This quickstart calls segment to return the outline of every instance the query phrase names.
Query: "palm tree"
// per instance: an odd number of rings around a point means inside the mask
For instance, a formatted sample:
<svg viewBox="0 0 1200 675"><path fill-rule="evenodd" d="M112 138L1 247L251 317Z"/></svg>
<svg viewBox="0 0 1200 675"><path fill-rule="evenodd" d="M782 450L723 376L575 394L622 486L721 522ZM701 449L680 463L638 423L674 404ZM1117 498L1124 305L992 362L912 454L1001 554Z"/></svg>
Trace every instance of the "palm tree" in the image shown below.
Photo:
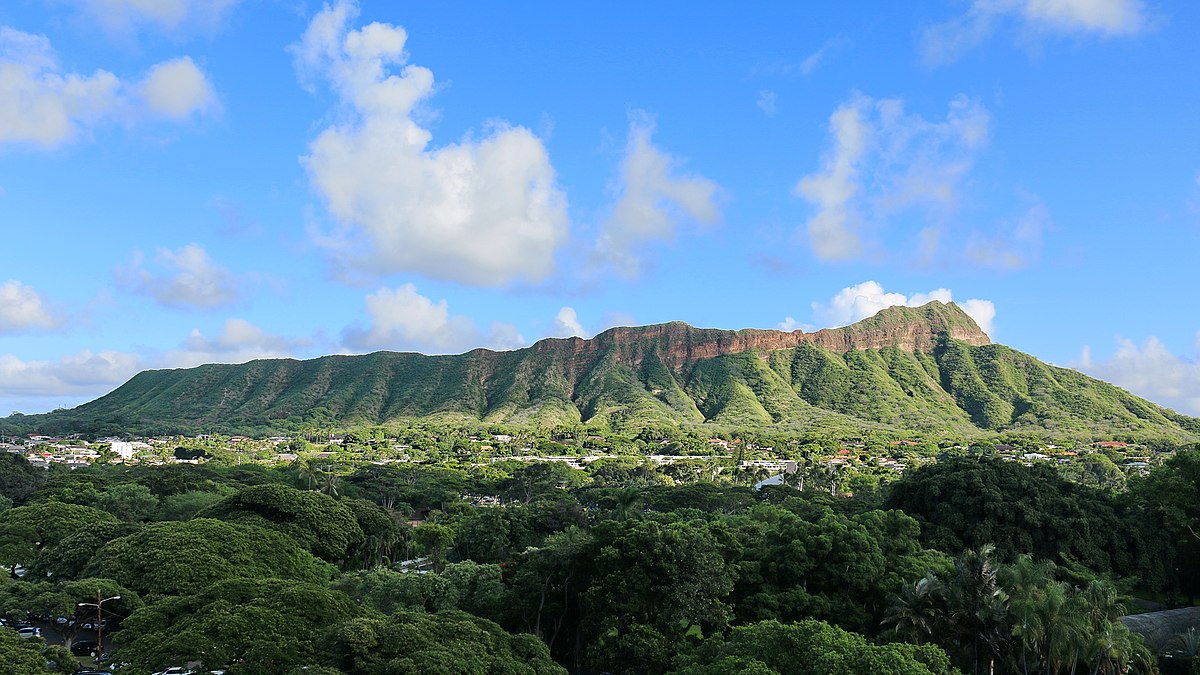
<svg viewBox="0 0 1200 675"><path fill-rule="evenodd" d="M1012 624L1011 635L1018 639L1021 650L1021 668L1024 675L1029 675L1031 666L1040 668L1040 657L1042 644L1046 636L1046 626L1039 612L1043 588L1052 578L1052 564L1047 562L1035 562L1030 555L1021 555L1014 564L1004 568L1002 574L1004 586L1010 590L1009 610ZM1029 658L1031 654L1035 657L1034 663L1030 665Z"/></svg>
<svg viewBox="0 0 1200 675"><path fill-rule="evenodd" d="M635 487L626 487L617 492L614 496L614 513L618 520L625 520L640 512L642 500L641 490Z"/></svg>
<svg viewBox="0 0 1200 675"><path fill-rule="evenodd" d="M321 492L331 497L339 497L340 478L332 468L326 468L321 475Z"/></svg>
<svg viewBox="0 0 1200 675"><path fill-rule="evenodd" d="M312 490L321 480L323 476L324 470L322 466L311 461L305 461L296 464L297 475L299 479L307 485L307 489Z"/></svg>
<svg viewBox="0 0 1200 675"><path fill-rule="evenodd" d="M954 576L947 585L947 596L950 608L950 622L960 637L971 645L975 673L992 671L996 658L1002 653L1009 634L1007 627L1008 595L998 582L999 569L994 560L995 547L987 543L977 551L968 550L956 560ZM981 646L989 651L985 661L981 661Z"/></svg>
<svg viewBox="0 0 1200 675"><path fill-rule="evenodd" d="M942 607L944 603L945 587L932 572L927 572L922 578L911 584L905 584L899 593L893 596L882 623L886 626L891 626L898 636L920 645L933 634L936 627L943 620L944 614Z"/></svg>

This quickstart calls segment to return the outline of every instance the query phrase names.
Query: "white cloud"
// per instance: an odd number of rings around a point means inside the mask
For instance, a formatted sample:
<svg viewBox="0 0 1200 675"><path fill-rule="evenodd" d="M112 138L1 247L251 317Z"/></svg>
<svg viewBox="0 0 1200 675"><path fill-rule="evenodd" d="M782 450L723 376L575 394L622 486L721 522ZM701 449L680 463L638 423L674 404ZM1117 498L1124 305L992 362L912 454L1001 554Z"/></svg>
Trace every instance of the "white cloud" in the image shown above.
<svg viewBox="0 0 1200 675"><path fill-rule="evenodd" d="M763 113L768 117L774 117L777 111L777 97L776 92L769 90L762 90L759 94L756 104Z"/></svg>
<svg viewBox="0 0 1200 675"><path fill-rule="evenodd" d="M1072 365L1089 375L1110 382L1157 403L1189 415L1200 416L1200 362L1175 355L1156 337L1151 336L1140 347L1131 340L1117 338L1118 349L1110 359L1098 361L1093 359L1090 347L1084 347L1077 363ZM1200 352L1200 333L1198 333L1196 348Z"/></svg>
<svg viewBox="0 0 1200 675"><path fill-rule="evenodd" d="M92 352L88 349L54 360L36 360L26 361L10 354L0 355L0 398L8 399L27 398L55 398L99 395L124 382L138 372L142 366L142 359L135 354L113 351Z"/></svg>
<svg viewBox="0 0 1200 675"><path fill-rule="evenodd" d="M340 227L316 238L345 269L383 273L414 271L433 277L494 287L520 280L541 281L553 271L555 250L566 241L568 224L565 195L557 188L555 173L542 141L526 128L492 120L479 140L468 136L456 143L431 149L432 134L418 123L414 111L435 91L432 71L407 63L405 30L377 22L352 31L348 24L358 16L357 4L343 0L317 14L293 52L304 81L325 80L338 95L349 119L324 129L312 143L303 161L313 186Z"/></svg>
<svg viewBox="0 0 1200 675"><path fill-rule="evenodd" d="M62 319L51 312L38 292L33 287L11 279L0 285L0 334L40 330L52 330L62 325Z"/></svg>
<svg viewBox="0 0 1200 675"><path fill-rule="evenodd" d="M343 342L351 351L365 351L383 349L420 351L424 353L457 353L481 346L497 349L510 349L524 346L527 342L512 325L495 322L485 335L469 317L451 314L446 299L435 302L417 292L415 286L410 283L395 289L383 288L367 296L365 301L369 321L366 327L359 325L347 327L343 332Z"/></svg>
<svg viewBox="0 0 1200 675"><path fill-rule="evenodd" d="M576 336L584 338L590 337L579 321L576 310L568 306L564 306L557 312L550 334L551 337L569 337Z"/></svg>
<svg viewBox="0 0 1200 675"><path fill-rule="evenodd" d="M216 99L206 77L188 57L160 63L151 68L138 96L127 96L123 82L114 73L98 69L89 75L62 71L48 38L0 26L0 144L25 144L50 149L63 145L99 124L115 120L134 120L147 111L176 119L188 118L193 112L212 110L217 107Z"/></svg>
<svg viewBox="0 0 1200 675"><path fill-rule="evenodd" d="M159 249L156 256L157 269L153 271L145 267L141 251L135 253L129 266L118 268L117 275L118 281L131 290L151 297L164 306L178 308L190 307L213 308L231 304L238 299L237 280L230 271L215 264L201 245L189 244L175 251Z"/></svg>
<svg viewBox="0 0 1200 675"><path fill-rule="evenodd" d="M596 247L598 255L626 276L637 276L644 264L638 249L648 242L673 238L678 227L689 220L704 224L713 224L720 219L719 186L711 180L697 174L678 174L680 160L660 150L651 143L654 127L653 121L644 114L636 114L630 124L626 149L616 189L618 197L610 217L603 223Z"/></svg>
<svg viewBox="0 0 1200 675"><path fill-rule="evenodd" d="M934 65L953 61L965 52L987 40L1003 23L1016 23L1022 33L1096 34L1107 37L1136 34L1145 30L1150 24L1145 5L1141 0L974 0L966 13L949 21L931 26L922 32L920 47L926 62Z"/></svg>
<svg viewBox="0 0 1200 675"><path fill-rule="evenodd" d="M784 320L778 323L776 327L779 331L792 332L798 330L807 332L813 330L814 327L810 324L804 323L797 320L791 316L787 316Z"/></svg>
<svg viewBox="0 0 1200 675"><path fill-rule="evenodd" d="M210 29L220 22L227 13L242 0L74 0L91 18L108 31L118 33L127 33L139 27L145 27L169 31L199 28Z"/></svg>
<svg viewBox="0 0 1200 675"><path fill-rule="evenodd" d="M47 148L56 147L74 138L78 133L110 115L122 105L119 79L110 72L99 70L90 75L62 72L47 37L25 33L8 27L0 27L0 144L11 143L31 144Z"/></svg>
<svg viewBox="0 0 1200 675"><path fill-rule="evenodd" d="M939 288L928 292L909 295L885 291L882 285L875 281L867 281L844 289L834 295L828 303L812 302L813 315L819 323L828 326L844 326L869 317L888 307L897 306L917 307L936 300L945 303L953 302L951 289ZM990 335L994 327L995 305L989 300L970 299L956 304L973 319L985 333Z"/></svg>
<svg viewBox="0 0 1200 675"><path fill-rule="evenodd" d="M822 260L850 260L866 255L871 244L863 235L868 226L881 229L893 215L921 207L930 218L943 218L954 212L959 200L960 186L973 163L975 155L987 143L989 116L983 106L960 95L951 100L945 120L931 122L918 115L906 113L901 99L873 99L857 92L832 113L829 126L832 139L818 171L800 179L793 190L816 208L816 213L805 223L806 233L815 255Z"/></svg>
<svg viewBox="0 0 1200 675"><path fill-rule="evenodd" d="M167 353L164 360L169 368L186 368L207 363L242 363L257 359L294 357L297 350L310 344L308 340L295 340L267 333L261 328L243 319L231 318L226 320L221 333L209 338L198 329L194 329L179 349Z"/></svg>
<svg viewBox="0 0 1200 675"><path fill-rule="evenodd" d="M152 67L142 85L142 93L152 111L160 115L177 120L184 120L196 113L200 113L215 110L219 105L214 89L206 76L189 57L183 57L160 63Z"/></svg>

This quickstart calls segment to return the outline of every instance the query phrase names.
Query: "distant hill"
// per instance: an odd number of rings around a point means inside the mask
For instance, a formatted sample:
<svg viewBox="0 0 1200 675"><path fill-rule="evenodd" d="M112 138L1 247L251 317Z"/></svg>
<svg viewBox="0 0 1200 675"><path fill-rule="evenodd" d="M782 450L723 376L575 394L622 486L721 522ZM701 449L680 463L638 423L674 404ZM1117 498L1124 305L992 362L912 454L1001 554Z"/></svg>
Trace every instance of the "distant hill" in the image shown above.
<svg viewBox="0 0 1200 675"><path fill-rule="evenodd" d="M347 426L416 418L552 425L580 422L599 429L627 428L649 424L878 428L975 433L1031 428L1054 434L1150 435L1189 438L1200 436L1200 420L1169 411L1114 386L1069 369L1052 366L1011 348L995 345L957 305L933 302L918 308L892 307L851 326L808 333L801 331L699 329L680 322L610 329L592 338L545 339L527 348L503 352L479 349L461 355L429 356L412 353L378 352L361 356L328 356L310 360L277 359L142 372L110 394L71 410L1 419L0 429L95 433L120 430L161 433L211 431L285 431L313 424Z"/></svg>

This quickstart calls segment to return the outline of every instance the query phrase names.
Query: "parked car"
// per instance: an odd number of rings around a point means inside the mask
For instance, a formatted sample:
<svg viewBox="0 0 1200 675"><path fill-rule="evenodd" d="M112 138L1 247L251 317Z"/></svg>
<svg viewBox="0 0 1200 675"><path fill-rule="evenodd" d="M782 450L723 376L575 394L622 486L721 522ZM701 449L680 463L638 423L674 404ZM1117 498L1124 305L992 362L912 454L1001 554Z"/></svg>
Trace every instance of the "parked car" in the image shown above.
<svg viewBox="0 0 1200 675"><path fill-rule="evenodd" d="M99 646L97 642L92 640L81 640L73 642L70 648L73 655L80 656L95 656L97 648Z"/></svg>
<svg viewBox="0 0 1200 675"><path fill-rule="evenodd" d="M23 627L18 630L19 635L23 638L34 638L41 637L41 629L37 627Z"/></svg>
<svg viewBox="0 0 1200 675"><path fill-rule="evenodd" d="M94 619L84 622L80 627L84 630L96 630L96 623ZM108 619L103 619L100 623L101 628L108 630Z"/></svg>
<svg viewBox="0 0 1200 675"><path fill-rule="evenodd" d="M195 675L193 671L184 667L172 667L153 674L154 675Z"/></svg>

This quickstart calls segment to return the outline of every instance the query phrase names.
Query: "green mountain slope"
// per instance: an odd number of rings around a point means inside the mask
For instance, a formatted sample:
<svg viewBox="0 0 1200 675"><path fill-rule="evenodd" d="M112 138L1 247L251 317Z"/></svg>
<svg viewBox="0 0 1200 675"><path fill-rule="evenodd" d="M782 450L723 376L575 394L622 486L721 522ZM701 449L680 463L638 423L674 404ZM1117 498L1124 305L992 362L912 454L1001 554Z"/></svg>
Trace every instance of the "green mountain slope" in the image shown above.
<svg viewBox="0 0 1200 675"><path fill-rule="evenodd" d="M1033 428L1061 434L1165 435L1187 439L1200 433L1200 420L1182 416L1075 371L1051 366L1013 349L994 344L958 306L934 302L919 308L891 308L851 326L812 333L757 330L730 331L696 328L680 323L609 330L591 339L546 339L526 349L504 352L484 350L449 356L381 352L360 356L331 356L310 360L261 360L239 365L211 364L189 369L144 371L112 393L72 410L0 420L0 428L98 432L119 430L165 432L288 430L306 424L377 424L420 417L550 425L580 422L603 430L653 424L779 425L888 428L969 433Z"/></svg>

